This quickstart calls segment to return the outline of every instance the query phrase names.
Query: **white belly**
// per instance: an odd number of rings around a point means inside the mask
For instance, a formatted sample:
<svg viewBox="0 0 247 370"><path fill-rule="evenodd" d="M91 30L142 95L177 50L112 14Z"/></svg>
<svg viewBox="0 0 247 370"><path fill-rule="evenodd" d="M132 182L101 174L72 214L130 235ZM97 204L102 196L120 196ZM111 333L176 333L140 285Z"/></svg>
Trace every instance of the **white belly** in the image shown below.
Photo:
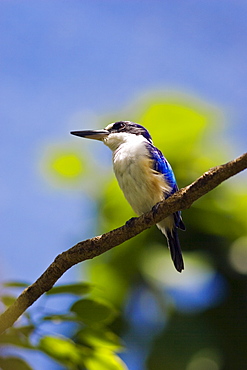
<svg viewBox="0 0 247 370"><path fill-rule="evenodd" d="M125 197L133 209L138 215L150 211L153 206L164 198L164 191L169 191L169 187L166 183L162 174L160 174L153 170L151 166L151 161L148 157L148 153L147 149L143 144L139 147L133 147L127 148L126 144L119 147L113 154L113 163L114 171L120 187L123 192Z"/></svg>

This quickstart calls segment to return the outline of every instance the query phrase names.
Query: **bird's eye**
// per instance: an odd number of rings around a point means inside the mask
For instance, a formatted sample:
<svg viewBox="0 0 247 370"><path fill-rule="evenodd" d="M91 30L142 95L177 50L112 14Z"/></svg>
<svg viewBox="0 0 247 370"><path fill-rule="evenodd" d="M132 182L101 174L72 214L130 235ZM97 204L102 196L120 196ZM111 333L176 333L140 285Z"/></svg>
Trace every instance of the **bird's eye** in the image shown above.
<svg viewBox="0 0 247 370"><path fill-rule="evenodd" d="M124 122L116 122L113 127L114 130L120 130L125 127L125 126Z"/></svg>

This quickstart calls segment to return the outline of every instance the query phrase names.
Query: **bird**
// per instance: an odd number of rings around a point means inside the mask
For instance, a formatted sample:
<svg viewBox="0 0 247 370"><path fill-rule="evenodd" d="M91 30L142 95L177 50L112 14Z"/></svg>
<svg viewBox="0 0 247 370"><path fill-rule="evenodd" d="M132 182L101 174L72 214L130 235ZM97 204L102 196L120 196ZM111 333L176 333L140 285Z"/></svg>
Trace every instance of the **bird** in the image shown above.
<svg viewBox="0 0 247 370"><path fill-rule="evenodd" d="M104 130L95 130L71 131L71 134L80 137L102 141L105 145L111 149L112 153L113 169L119 185L126 199L136 214L139 216L149 211L155 207L157 203L167 198L176 192L178 188L174 173L169 163L163 155L161 151L153 145L153 142L148 130L139 124L129 121L118 121L108 125ZM175 267L178 272L184 271L184 263L178 235L178 229L185 230L185 226L181 216L181 212L179 211L168 216L156 225L166 237L169 250Z"/></svg>

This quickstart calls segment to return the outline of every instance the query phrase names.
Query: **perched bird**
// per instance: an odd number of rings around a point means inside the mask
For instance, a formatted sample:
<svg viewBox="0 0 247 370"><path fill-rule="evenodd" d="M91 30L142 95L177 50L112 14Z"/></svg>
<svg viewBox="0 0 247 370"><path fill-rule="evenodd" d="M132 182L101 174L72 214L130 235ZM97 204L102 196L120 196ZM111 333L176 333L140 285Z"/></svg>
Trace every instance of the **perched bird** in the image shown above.
<svg viewBox="0 0 247 370"><path fill-rule="evenodd" d="M159 202L168 197L178 190L174 174L170 165L159 149L154 146L149 132L142 125L128 121L119 121L108 125L104 130L72 131L71 134L86 138L100 140L113 151L113 167L119 185L123 192L125 197L135 212L139 215L149 211ZM167 217L156 225L162 232L166 236L172 259L176 268L180 273L184 268L183 259L177 231L178 228L185 230L185 226L182 220L180 211Z"/></svg>

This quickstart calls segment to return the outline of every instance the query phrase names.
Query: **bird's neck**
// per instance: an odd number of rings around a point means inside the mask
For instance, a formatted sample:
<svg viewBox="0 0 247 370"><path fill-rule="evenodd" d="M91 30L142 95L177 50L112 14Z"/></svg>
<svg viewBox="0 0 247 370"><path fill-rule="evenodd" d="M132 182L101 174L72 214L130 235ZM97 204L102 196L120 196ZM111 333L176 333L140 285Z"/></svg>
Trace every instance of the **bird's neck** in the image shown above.
<svg viewBox="0 0 247 370"><path fill-rule="evenodd" d="M113 160L114 170L117 171L123 172L128 169L131 165L139 166L139 162L143 160L143 158L148 160L149 154L146 143L146 139L141 136L126 141L121 143L113 152Z"/></svg>
<svg viewBox="0 0 247 370"><path fill-rule="evenodd" d="M104 140L104 144L106 145L112 150L113 154L113 156L116 151L126 151L135 152L139 150L142 148L146 147L147 140L141 135L136 135L125 133L115 133L107 136Z"/></svg>

